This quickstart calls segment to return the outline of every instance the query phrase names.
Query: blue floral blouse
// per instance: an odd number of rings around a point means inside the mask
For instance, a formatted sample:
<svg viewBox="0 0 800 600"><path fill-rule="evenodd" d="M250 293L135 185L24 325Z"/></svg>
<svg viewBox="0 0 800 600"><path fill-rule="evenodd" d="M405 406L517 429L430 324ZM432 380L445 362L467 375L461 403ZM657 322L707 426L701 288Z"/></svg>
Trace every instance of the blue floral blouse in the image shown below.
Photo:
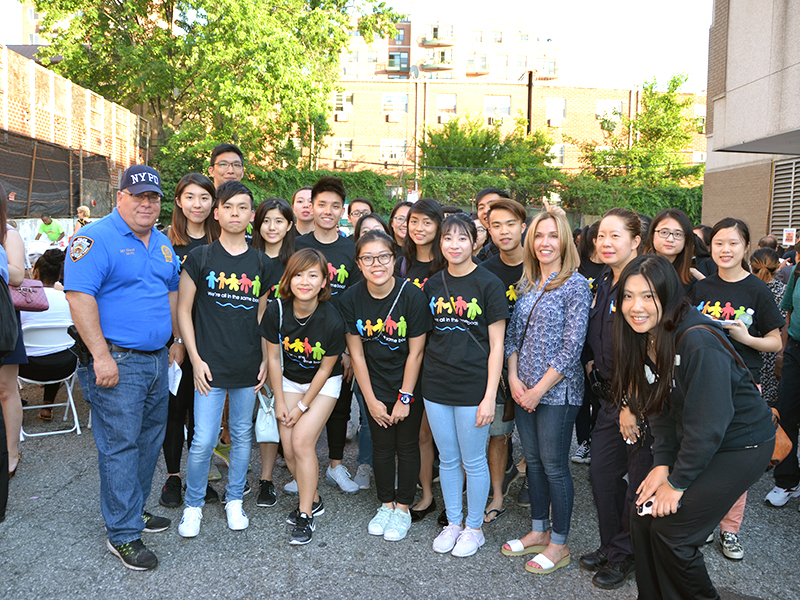
<svg viewBox="0 0 800 600"><path fill-rule="evenodd" d="M518 298L506 333L505 344L505 357L518 351L518 377L530 389L543 378L549 366L565 377L544 394L540 404L551 405L582 405L584 389L584 374L580 359L588 324L588 315L592 297L588 281L576 272L558 288L545 292L534 289ZM534 304L543 292L544 295L535 307L522 348L520 349L525 326ZM546 283L556 276L555 272L547 279Z"/></svg>

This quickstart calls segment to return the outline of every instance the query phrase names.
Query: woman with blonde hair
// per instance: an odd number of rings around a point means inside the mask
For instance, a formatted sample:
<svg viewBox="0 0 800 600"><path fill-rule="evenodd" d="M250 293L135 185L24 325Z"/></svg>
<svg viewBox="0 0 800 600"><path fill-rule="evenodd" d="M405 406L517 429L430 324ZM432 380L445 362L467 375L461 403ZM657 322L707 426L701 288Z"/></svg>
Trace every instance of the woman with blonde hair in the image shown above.
<svg viewBox="0 0 800 600"><path fill-rule="evenodd" d="M508 362L509 382L515 405L515 418L527 463L532 530L521 539L508 541L500 551L510 556L538 553L526 566L527 571L540 574L550 573L570 563L570 553L566 544L574 497L573 483L569 469L569 451L573 424L583 400L584 380L580 358L585 338L592 295L587 280L577 272L579 260L567 219L559 213L543 212L533 218L526 237L522 279L518 288L518 298L505 340L505 352Z"/></svg>

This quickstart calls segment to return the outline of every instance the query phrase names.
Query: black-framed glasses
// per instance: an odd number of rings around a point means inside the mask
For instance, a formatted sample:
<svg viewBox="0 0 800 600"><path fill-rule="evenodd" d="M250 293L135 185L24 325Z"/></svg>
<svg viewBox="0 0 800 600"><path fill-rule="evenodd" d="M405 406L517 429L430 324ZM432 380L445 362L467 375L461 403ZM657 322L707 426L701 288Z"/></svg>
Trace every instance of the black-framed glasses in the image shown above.
<svg viewBox="0 0 800 600"><path fill-rule="evenodd" d="M236 170L241 170L243 167L243 162L235 162L219 161L214 165L226 171L229 167L233 167L235 171Z"/></svg>
<svg viewBox="0 0 800 600"><path fill-rule="evenodd" d="M127 190L120 190L125 194L129 195L136 203L142 203L145 199L154 204L160 204L161 200L161 196L154 192L150 192L139 194L133 194Z"/></svg>
<svg viewBox="0 0 800 600"><path fill-rule="evenodd" d="M400 224L402 224L406 222L406 217L404 216L395 216L394 215L393 220Z"/></svg>
<svg viewBox="0 0 800 600"><path fill-rule="evenodd" d="M390 253L383 253L376 256L372 255L364 255L358 258L361 264L367 267L372 266L377 258L377 260L380 265L389 265L393 258L393 255Z"/></svg>
<svg viewBox="0 0 800 600"><path fill-rule="evenodd" d="M353 210L355 211L350 211L349 214L356 217L363 217L369 214L371 214L369 210Z"/></svg>
<svg viewBox="0 0 800 600"><path fill-rule="evenodd" d="M671 235L675 241L679 241L684 239L685 233L681 230L673 231L666 229L660 229L654 231L659 237L663 239L668 239Z"/></svg>

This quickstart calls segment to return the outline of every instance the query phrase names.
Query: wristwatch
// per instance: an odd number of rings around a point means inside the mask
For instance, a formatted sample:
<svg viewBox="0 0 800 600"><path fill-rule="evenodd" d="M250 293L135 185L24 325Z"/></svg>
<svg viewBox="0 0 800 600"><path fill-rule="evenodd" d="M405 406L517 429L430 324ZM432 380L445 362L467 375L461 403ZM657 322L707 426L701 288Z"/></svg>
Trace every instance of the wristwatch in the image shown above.
<svg viewBox="0 0 800 600"><path fill-rule="evenodd" d="M405 393L400 390L398 396L398 401L405 405L409 405L414 402L414 398L412 394Z"/></svg>

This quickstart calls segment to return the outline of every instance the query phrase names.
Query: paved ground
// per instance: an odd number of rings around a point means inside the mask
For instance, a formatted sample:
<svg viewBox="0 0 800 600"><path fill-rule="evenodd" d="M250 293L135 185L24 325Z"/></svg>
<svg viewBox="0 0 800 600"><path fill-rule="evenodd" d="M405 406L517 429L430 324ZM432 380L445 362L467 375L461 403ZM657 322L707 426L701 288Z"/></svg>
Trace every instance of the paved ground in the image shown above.
<svg viewBox="0 0 800 600"><path fill-rule="evenodd" d="M99 483L95 446L90 429L80 436L73 434L28 439L22 444L23 458L17 476L12 480L6 522L0 525L0 597L18 599L141 598L295 598L389 598L393 600L435 598L634 599L638 594L633 581L614 593L593 589L589 575L578 568L577 557L598 547L598 536L586 465L572 465L576 494L570 544L575 562L553 575L539 576L525 573L523 558L506 558L499 553L502 542L525 533L529 514L513 502L520 484L514 484L506 502L508 511L499 521L485 528L487 543L473 558L461 559L434 554L430 546L438 531L434 514L413 527L404 542L390 543L366 534L366 526L378 506L374 488L349 497L323 483L320 489L327 511L319 519L313 543L303 547L289 547L285 515L296 506L296 497L280 494L276 508L256 508L254 493L244 499L251 526L244 532L228 531L223 508L218 504L206 508L201 533L193 540L183 540L176 531L181 509L164 509L156 503L166 473L161 459L148 505L150 511L173 519L172 529L159 534L145 534L145 542L157 553L161 565L151 573L131 572L107 551L98 498ZM742 533L746 556L739 564L724 559L716 544L705 547L706 562L723 598L800 598L797 539L800 522L796 499L783 509L767 508L762 499L773 483L767 474L753 488ZM25 427L33 431L59 426L61 422L46 424L36 419L36 411L25 411ZM355 447L349 443L344 461L355 471ZM276 469L275 479L279 487L290 479L287 469ZM258 452L254 450L250 483L257 484ZM82 424L87 423L88 411L82 399L78 400ZM38 398L40 391L26 390L23 397ZM321 443L321 456L328 454Z"/></svg>

